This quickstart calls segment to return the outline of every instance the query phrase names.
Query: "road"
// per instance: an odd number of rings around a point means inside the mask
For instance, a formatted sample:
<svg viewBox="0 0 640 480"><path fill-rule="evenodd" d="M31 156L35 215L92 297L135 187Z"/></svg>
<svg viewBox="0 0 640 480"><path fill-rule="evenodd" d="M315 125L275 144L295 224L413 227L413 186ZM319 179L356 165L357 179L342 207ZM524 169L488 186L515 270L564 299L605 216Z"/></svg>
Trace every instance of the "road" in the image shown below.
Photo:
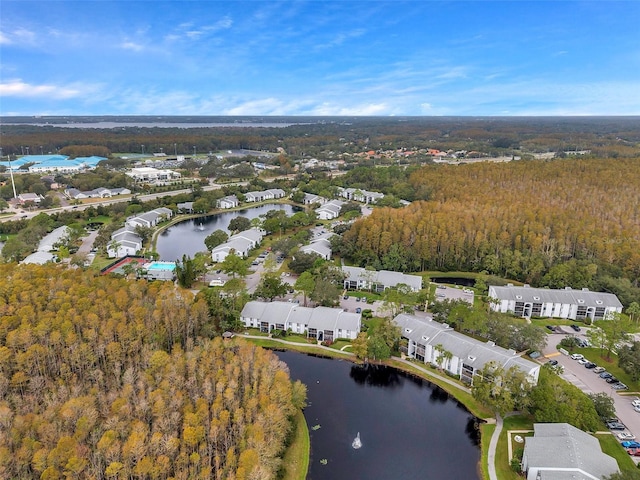
<svg viewBox="0 0 640 480"><path fill-rule="evenodd" d="M627 427L628 431L640 438L640 413L634 411L631 402L637 395L621 395L616 391L597 374L593 373L593 370L587 369L585 367L569 357L559 353L556 347L560 340L569 334L549 334L547 346L542 353L548 358L558 360L559 364L563 366L564 372L561 376L566 380L573 384L587 394L594 393L604 393L610 396L614 400L614 404L617 416ZM583 337L586 329L582 328L580 333ZM606 363L599 366L601 366L606 369Z"/></svg>

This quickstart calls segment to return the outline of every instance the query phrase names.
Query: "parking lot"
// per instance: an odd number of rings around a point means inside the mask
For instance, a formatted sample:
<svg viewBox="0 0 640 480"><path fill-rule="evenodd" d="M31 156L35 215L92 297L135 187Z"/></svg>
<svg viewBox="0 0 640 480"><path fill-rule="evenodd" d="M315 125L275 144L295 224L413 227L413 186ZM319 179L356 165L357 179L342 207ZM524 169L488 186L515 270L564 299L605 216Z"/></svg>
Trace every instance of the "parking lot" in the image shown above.
<svg viewBox="0 0 640 480"><path fill-rule="evenodd" d="M462 300L467 302L473 305L474 299L474 294L473 290L465 288L460 287L460 288L439 284L436 286L435 301L452 300Z"/></svg>
<svg viewBox="0 0 640 480"><path fill-rule="evenodd" d="M626 430L615 430L611 432L617 436L618 433L629 432L640 439L640 413L635 411L631 403L637 396L623 391L617 391L601 377L599 373L594 373L595 368L589 369L569 356L559 353L556 347L560 340L566 336L565 334L549 334L547 346L542 353L550 360L555 360L565 369L561 376L587 394L596 393L605 393L613 399L617 417L626 426ZM578 337L583 337L585 332L583 327ZM605 370L607 365L601 365Z"/></svg>

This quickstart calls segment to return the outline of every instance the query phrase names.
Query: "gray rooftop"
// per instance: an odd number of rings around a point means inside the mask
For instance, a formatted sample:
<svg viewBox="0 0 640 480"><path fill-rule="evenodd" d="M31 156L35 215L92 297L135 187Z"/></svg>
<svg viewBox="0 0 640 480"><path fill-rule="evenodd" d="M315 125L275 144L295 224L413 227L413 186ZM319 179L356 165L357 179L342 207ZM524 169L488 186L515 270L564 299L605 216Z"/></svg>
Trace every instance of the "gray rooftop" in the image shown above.
<svg viewBox="0 0 640 480"><path fill-rule="evenodd" d="M401 327L401 335L423 345L436 345L440 344L448 351L476 370L481 369L489 362L495 362L507 370L513 366L516 366L527 374L539 369L539 365L517 355L513 350L509 350L496 345L492 342L484 342L457 332L447 325L436 322L430 318L424 319L413 315L401 314L394 318L394 322Z"/></svg>
<svg viewBox="0 0 640 480"><path fill-rule="evenodd" d="M508 300L520 302L568 304L583 305L589 307L615 307L620 308L623 306L615 294L600 292L593 292L586 289L581 290L568 288L561 289L536 288L525 286L510 286L490 286L495 292L497 298L501 300Z"/></svg>
<svg viewBox="0 0 640 480"><path fill-rule="evenodd" d="M596 438L566 423L535 423L534 428L534 437L525 437L525 447L524 451L527 466L545 468L543 479L563 479L572 477L546 476L556 470L561 471L569 469L581 470L599 479L619 471L616 460L602 452L599 442ZM592 478L579 476L573 478Z"/></svg>
<svg viewBox="0 0 640 480"><path fill-rule="evenodd" d="M369 270L359 267L343 266L342 269L347 276L346 280L357 281L370 281L384 285L384 286L393 287L399 284L404 284L415 290L420 290L422 287L422 277L417 275L403 274L405 273L383 270L377 271L373 270Z"/></svg>

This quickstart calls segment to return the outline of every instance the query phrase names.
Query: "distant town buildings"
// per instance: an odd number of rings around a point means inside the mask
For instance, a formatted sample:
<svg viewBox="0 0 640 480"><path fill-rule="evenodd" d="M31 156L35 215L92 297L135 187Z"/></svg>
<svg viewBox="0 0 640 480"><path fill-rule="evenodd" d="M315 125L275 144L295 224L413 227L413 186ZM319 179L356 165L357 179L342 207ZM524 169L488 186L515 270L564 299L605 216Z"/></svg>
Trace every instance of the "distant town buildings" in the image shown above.
<svg viewBox="0 0 640 480"><path fill-rule="evenodd" d="M181 177L180 173L166 169L158 169L151 167L140 167L136 168L133 168L125 174L137 182L142 183L153 183L170 181L179 179Z"/></svg>
<svg viewBox="0 0 640 480"><path fill-rule="evenodd" d="M27 155L8 162L0 161L0 165L4 166L8 169L15 171L23 169L25 165L29 165L26 170L30 173L47 173L52 172L69 174L95 168L100 161L106 160L106 158L97 156L85 157L78 157L71 160L69 156L63 155Z"/></svg>
<svg viewBox="0 0 640 480"><path fill-rule="evenodd" d="M283 198L285 194L284 190L280 189L269 189L264 191L254 191L248 192L244 194L246 202L259 202L267 200Z"/></svg>
<svg viewBox="0 0 640 480"><path fill-rule="evenodd" d="M339 187L339 195L347 199L356 201L361 202L367 204L371 203L375 203L384 197L383 193L369 191L362 189L349 188L345 188Z"/></svg>
<svg viewBox="0 0 640 480"><path fill-rule="evenodd" d="M128 195L132 193L130 189L126 188L109 188L99 187L99 188L87 191L81 191L77 189L73 188L69 188L65 189L65 194L68 198L73 199L102 198L108 198L119 195Z"/></svg>

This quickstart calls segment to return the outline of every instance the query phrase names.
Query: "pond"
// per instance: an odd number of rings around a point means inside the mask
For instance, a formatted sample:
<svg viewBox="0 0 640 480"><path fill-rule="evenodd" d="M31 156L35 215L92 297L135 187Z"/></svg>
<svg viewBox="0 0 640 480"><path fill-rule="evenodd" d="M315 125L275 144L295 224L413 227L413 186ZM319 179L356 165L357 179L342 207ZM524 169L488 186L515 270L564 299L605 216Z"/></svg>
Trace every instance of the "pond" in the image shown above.
<svg viewBox="0 0 640 480"><path fill-rule="evenodd" d="M206 237L218 229L226 231L231 220L236 217L241 216L251 219L256 218L272 210L283 210L290 216L300 208L285 204L269 204L230 212L225 212L182 221L164 230L157 238L156 249L161 260L168 261L180 260L184 254L193 258L195 253L208 250L203 242Z"/></svg>
<svg viewBox="0 0 640 480"><path fill-rule="evenodd" d="M311 438L311 454L308 479L315 480L365 479L370 480L387 480L421 478L432 480L447 479L478 479L478 463L480 459L479 434L476 419L456 400L439 387L400 371L382 366L359 366L346 361L324 358L292 352L275 352L288 365L292 378L300 380L308 386L308 406L304 412ZM359 434L361 448L354 448L354 441Z"/></svg>
<svg viewBox="0 0 640 480"><path fill-rule="evenodd" d="M434 277L429 279L435 283L439 283L453 285L458 285L468 287L473 287L476 280L472 278L454 277Z"/></svg>

